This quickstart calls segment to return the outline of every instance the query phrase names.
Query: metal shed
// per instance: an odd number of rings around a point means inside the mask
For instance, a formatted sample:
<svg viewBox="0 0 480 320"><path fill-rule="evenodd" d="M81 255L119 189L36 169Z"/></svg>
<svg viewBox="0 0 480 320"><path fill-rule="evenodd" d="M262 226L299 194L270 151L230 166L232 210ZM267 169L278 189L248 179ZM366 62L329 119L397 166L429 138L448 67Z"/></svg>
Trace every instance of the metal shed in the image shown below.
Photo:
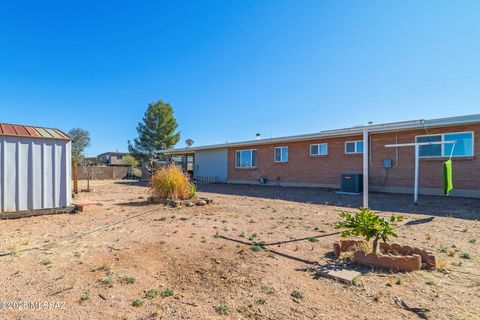
<svg viewBox="0 0 480 320"><path fill-rule="evenodd" d="M0 124L0 212L6 213L11 212L65 208L72 206L71 177L71 140L69 136L57 129L7 124Z"/></svg>

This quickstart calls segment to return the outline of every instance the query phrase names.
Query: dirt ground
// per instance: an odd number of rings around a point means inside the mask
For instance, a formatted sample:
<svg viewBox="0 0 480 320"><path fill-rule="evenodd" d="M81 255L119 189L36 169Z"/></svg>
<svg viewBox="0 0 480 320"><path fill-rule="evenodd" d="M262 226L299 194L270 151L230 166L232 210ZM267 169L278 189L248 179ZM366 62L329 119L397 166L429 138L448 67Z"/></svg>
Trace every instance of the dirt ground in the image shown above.
<svg viewBox="0 0 480 320"><path fill-rule="evenodd" d="M372 194L371 207L387 216L393 213L404 215L404 221L399 225L397 242L427 248L435 252L443 270L397 273L363 268L347 262L341 262L364 273L355 285L347 285L317 276L315 266L335 263L331 255L332 243L338 236L333 226L339 212L360 205L361 197L338 195L332 192L315 189L262 187L230 185L200 185L200 196L212 198L215 203L202 207L168 208L162 205L147 203L148 189L134 181L94 181L94 192L80 194L79 199L93 201L97 204L78 214L64 214L0 221L1 238L0 252L14 254L0 256L0 319L327 319L416 319L415 313L398 307L394 298L400 298L413 308L427 308L429 319L480 319L480 200L438 197L421 197L420 206L413 206L409 195ZM264 241L266 250L253 251L251 243ZM173 296L162 297L167 288L173 290ZM294 290L303 294L303 298L291 296ZM4 305L9 301L17 304Z"/></svg>

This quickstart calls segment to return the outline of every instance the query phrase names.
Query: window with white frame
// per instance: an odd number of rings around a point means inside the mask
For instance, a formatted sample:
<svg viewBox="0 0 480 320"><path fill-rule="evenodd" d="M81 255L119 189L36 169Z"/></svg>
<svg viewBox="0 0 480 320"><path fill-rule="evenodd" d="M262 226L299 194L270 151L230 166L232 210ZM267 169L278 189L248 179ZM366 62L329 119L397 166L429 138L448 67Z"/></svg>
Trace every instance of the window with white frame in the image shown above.
<svg viewBox="0 0 480 320"><path fill-rule="evenodd" d="M236 168L252 168L256 167L256 150L254 149L249 149L247 150L237 150L235 154L235 164Z"/></svg>
<svg viewBox="0 0 480 320"><path fill-rule="evenodd" d="M356 141L349 141L345 142L345 153L348 154L352 154L363 153L364 146L363 141L363 140L360 140Z"/></svg>
<svg viewBox="0 0 480 320"><path fill-rule="evenodd" d="M322 143L320 144L311 144L310 147L310 155L313 156L324 156L328 155L328 144L326 143Z"/></svg>
<svg viewBox="0 0 480 320"><path fill-rule="evenodd" d="M452 157L473 156L473 132L456 132L450 133L428 135L416 136L416 143L427 142L446 142L451 141L455 143L440 144L436 144L419 146L419 157L450 157L451 154Z"/></svg>
<svg viewBox="0 0 480 320"><path fill-rule="evenodd" d="M274 162L288 162L288 147L284 146L280 147L275 147L274 150Z"/></svg>

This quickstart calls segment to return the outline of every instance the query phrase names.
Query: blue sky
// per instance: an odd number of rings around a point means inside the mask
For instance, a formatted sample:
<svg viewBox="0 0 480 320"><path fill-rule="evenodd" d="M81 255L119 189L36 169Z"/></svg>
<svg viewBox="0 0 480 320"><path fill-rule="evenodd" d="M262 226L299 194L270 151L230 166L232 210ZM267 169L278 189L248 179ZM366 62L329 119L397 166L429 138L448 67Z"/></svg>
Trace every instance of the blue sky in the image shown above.
<svg viewBox="0 0 480 320"><path fill-rule="evenodd" d="M178 146L183 148L185 139L190 138L198 145L253 139L258 131L264 137L307 133L362 124L479 113L480 83L480 1L252 1L45 1L5 1L0 4L0 122L56 127L67 131L75 126L90 130L93 142L86 154L93 155L110 150L127 150L127 140L137 137L135 127L142 117L148 103L161 98L174 106L182 137Z"/></svg>

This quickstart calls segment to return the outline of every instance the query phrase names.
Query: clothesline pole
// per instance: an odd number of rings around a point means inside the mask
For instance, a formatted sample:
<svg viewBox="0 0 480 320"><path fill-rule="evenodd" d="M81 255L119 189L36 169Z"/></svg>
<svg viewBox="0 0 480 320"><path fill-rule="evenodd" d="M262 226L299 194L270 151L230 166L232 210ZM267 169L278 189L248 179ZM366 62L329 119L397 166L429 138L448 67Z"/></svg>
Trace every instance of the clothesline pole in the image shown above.
<svg viewBox="0 0 480 320"><path fill-rule="evenodd" d="M437 145L454 144L458 141L439 141L435 142L421 142L415 143L393 144L388 144L384 146L388 148L393 147L409 147L413 146L415 148L414 171L415 169L414 184L414 204L416 205L418 204L419 182L419 168L420 150L420 146ZM453 156L453 149L452 154Z"/></svg>

